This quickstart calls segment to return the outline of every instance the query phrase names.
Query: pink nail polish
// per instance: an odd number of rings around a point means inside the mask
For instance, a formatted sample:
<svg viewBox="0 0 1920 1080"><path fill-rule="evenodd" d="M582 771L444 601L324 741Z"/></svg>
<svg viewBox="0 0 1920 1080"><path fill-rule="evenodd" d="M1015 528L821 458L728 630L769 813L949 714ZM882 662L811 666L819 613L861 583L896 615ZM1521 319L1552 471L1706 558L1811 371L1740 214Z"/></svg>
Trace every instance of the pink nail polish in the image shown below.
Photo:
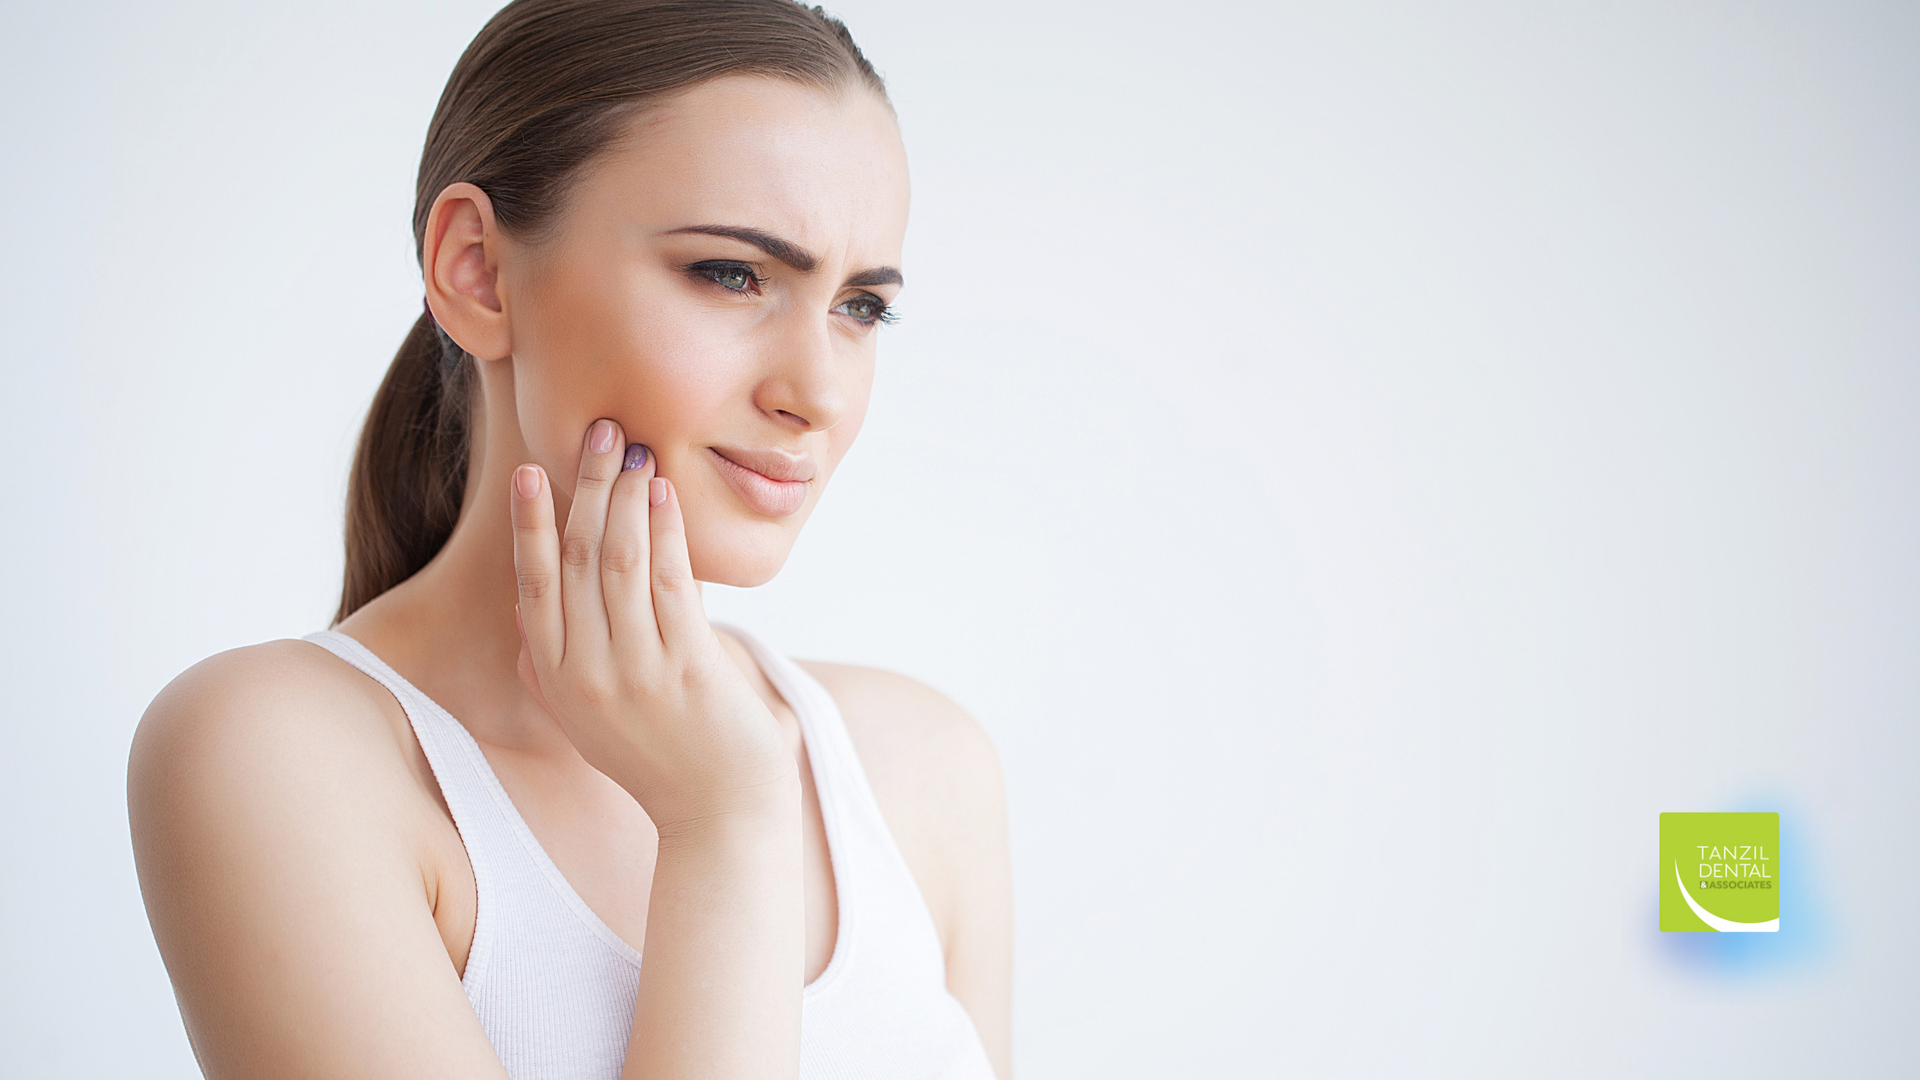
<svg viewBox="0 0 1920 1080"><path fill-rule="evenodd" d="M516 469L514 478L516 490L520 497L524 499L531 499L537 496L540 490L540 477L538 469L530 465L522 465Z"/></svg>
<svg viewBox="0 0 1920 1080"><path fill-rule="evenodd" d="M614 426L611 421L603 419L596 422L591 429L589 437L589 447L593 453L605 453L613 449L614 439Z"/></svg>
<svg viewBox="0 0 1920 1080"><path fill-rule="evenodd" d="M668 493L668 481L663 478L655 477L650 482L650 506L659 506L666 500Z"/></svg>

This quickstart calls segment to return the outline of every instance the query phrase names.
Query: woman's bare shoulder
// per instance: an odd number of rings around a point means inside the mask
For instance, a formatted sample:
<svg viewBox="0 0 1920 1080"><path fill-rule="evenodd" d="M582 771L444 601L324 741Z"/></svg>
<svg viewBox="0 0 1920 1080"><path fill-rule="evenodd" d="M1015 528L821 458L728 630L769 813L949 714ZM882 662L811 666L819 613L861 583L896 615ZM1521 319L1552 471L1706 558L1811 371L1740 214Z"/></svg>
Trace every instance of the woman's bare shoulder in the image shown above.
<svg viewBox="0 0 1920 1080"><path fill-rule="evenodd" d="M187 794L186 790L213 784L232 797L254 790L265 796L305 775L361 777L348 785L355 797L365 797L383 776L405 776L406 748L394 726L396 714L405 723L397 703L381 688L320 646L298 640L278 640L222 652L197 663L170 682L151 703L136 731L129 760L129 796L137 818L145 801Z"/></svg>
<svg viewBox="0 0 1920 1080"><path fill-rule="evenodd" d="M159 748L236 741L262 749L276 742L391 734L389 712L399 707L383 689L324 648L306 641L282 639L225 651L194 664L163 688L142 718L135 740L136 755L145 747Z"/></svg>
<svg viewBox="0 0 1920 1080"><path fill-rule="evenodd" d="M999 802L1003 797L1000 763L992 741L980 724L956 703L926 684L893 672L861 666L805 661L801 665L827 689L839 707L871 782L902 783L924 789L929 797L948 806L927 809L958 809L953 803Z"/></svg>

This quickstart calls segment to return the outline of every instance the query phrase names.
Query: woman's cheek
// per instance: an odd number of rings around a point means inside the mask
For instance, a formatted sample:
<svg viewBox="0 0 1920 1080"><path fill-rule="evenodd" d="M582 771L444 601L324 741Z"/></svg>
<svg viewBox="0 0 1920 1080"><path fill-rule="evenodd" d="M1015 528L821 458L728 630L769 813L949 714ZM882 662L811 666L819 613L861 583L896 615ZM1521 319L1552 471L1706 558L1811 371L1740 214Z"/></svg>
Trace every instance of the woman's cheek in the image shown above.
<svg viewBox="0 0 1920 1080"><path fill-rule="evenodd" d="M630 441L643 442L669 458L686 443L712 436L715 423L724 417L728 387L715 377L717 366L684 321L658 312L652 318L636 319L617 340L603 344L589 370L578 372L579 385L593 387L593 401L625 426Z"/></svg>
<svg viewBox="0 0 1920 1080"><path fill-rule="evenodd" d="M514 402L527 457L546 471L557 492L570 498L575 482L587 427L600 416L588 414L588 399L576 393L564 377L553 378L551 367L527 362L516 356Z"/></svg>
<svg viewBox="0 0 1920 1080"><path fill-rule="evenodd" d="M860 385L849 394L847 408L826 435L832 465L836 467L849 449L862 428L869 404L872 380L870 371Z"/></svg>

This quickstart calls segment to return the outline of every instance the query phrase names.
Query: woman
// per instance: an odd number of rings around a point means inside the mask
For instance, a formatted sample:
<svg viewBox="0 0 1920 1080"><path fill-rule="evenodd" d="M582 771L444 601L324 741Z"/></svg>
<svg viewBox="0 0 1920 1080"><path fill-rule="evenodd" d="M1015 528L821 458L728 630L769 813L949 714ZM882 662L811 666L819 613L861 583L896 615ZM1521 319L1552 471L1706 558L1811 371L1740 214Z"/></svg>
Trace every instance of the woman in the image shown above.
<svg viewBox="0 0 1920 1080"><path fill-rule="evenodd" d="M520 0L497 14L456 65L426 137L414 223L428 306L376 394L350 480L346 584L335 630L216 655L174 680L143 718L130 763L129 801L142 888L200 1066L211 1077L1008 1076L1009 901L1003 795L991 745L956 707L910 680L855 667L795 664L705 620L697 582L757 585L774 575L864 418L879 328L897 291L908 195L904 154L882 84L839 23L785 0Z"/></svg>

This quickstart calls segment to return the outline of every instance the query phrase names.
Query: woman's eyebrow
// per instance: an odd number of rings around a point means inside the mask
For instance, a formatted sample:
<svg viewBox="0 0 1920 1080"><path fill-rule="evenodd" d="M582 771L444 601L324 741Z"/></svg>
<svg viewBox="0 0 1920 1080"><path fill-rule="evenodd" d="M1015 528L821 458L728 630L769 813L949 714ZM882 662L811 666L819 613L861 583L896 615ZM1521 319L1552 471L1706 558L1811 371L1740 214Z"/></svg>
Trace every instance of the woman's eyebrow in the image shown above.
<svg viewBox="0 0 1920 1080"><path fill-rule="evenodd" d="M890 267L879 267L860 271L853 274L843 283L843 287L867 287L883 285L901 285L903 281L900 271Z"/></svg>
<svg viewBox="0 0 1920 1080"><path fill-rule="evenodd" d="M669 234L701 234L731 238L754 245L781 262L802 273L810 273L818 267L817 257L791 242L759 229L749 227L712 224L700 224L669 230ZM842 284L846 287L865 287L903 284L900 270L890 267L880 267L857 271Z"/></svg>
<svg viewBox="0 0 1920 1080"><path fill-rule="evenodd" d="M818 265L817 258L797 245L759 229L724 225L704 224L670 230L670 234L702 234L732 238L758 247L774 258L802 273L811 273Z"/></svg>

